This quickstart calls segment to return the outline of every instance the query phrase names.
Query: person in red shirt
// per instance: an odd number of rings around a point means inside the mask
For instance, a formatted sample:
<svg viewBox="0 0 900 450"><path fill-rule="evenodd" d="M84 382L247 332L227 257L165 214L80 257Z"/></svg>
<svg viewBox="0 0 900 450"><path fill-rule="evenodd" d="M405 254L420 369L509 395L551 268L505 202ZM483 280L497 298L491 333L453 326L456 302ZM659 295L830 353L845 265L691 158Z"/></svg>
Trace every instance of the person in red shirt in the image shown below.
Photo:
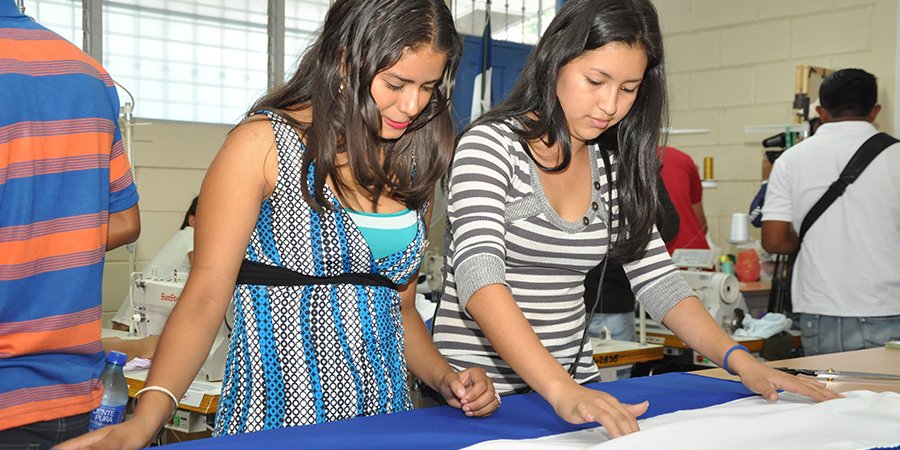
<svg viewBox="0 0 900 450"><path fill-rule="evenodd" d="M672 147L664 147L659 149L662 162L662 167L660 172L661 178L680 218L678 232L674 238L666 242L666 248L671 255L676 248L701 249L709 249L706 237L708 227L702 204L702 189L700 176L697 168L690 156Z"/></svg>

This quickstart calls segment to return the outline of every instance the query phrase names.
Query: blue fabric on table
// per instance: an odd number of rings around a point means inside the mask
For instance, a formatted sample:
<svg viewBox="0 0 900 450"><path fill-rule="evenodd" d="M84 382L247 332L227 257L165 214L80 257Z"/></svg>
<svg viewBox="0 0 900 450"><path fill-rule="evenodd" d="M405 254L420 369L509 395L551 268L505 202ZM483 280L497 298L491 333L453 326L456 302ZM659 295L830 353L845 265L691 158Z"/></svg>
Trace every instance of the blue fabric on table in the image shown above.
<svg viewBox="0 0 900 450"><path fill-rule="evenodd" d="M230 449L293 448L338 449L355 448L378 449L456 449L487 440L532 438L568 432L595 426L594 424L572 425L557 417L550 405L535 393L504 397L502 406L492 417L475 419L464 416L460 410L448 407L437 407L342 421L192 441L178 444L176 448L205 449ZM650 400L649 410L641 419L680 410L700 408L723 403L753 395L744 386L737 382L684 373L670 373L660 375L586 385L592 388L606 391L625 403L639 403L645 400Z"/></svg>

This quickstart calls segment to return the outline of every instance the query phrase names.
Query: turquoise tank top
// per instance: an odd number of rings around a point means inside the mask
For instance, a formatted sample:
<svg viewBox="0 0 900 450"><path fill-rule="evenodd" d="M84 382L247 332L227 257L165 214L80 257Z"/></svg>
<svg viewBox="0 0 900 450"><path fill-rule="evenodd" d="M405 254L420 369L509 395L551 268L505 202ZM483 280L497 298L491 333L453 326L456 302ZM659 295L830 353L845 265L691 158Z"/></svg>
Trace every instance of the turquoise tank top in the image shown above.
<svg viewBox="0 0 900 450"><path fill-rule="evenodd" d="M372 213L355 211L346 208L346 211L358 228L368 245L374 259L380 259L403 250L415 239L417 232L418 218L416 213L407 209L394 213Z"/></svg>

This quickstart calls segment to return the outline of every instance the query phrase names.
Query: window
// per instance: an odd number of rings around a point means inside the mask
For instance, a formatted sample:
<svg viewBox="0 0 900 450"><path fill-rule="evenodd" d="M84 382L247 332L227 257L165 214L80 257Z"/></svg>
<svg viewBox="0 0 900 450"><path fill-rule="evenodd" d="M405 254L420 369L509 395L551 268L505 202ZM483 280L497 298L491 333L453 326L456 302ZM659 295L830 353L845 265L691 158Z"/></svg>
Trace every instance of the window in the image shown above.
<svg viewBox="0 0 900 450"><path fill-rule="evenodd" d="M539 38L555 14L556 0L454 0L451 8L455 19L457 29L460 33L479 36L483 33L486 10L490 7L491 17L491 32L493 39L528 44L536 44Z"/></svg>
<svg viewBox="0 0 900 450"><path fill-rule="evenodd" d="M141 118L218 123L235 123L255 100L266 91L268 78L268 0L102 0L103 63L114 79L135 96L134 115ZM494 0L490 2L493 39L533 44L554 15L556 0ZM278 58L284 58L285 79L293 73L300 55L306 50L325 16L331 0L285 0L285 50ZM83 47L82 0L26 0L26 13L80 47ZM451 7L460 33L481 35L488 0L454 0Z"/></svg>
<svg viewBox="0 0 900 450"><path fill-rule="evenodd" d="M267 0L132 0L127 2L107 1L103 3L104 65L113 77L136 97L135 113L138 117L200 122L235 123L255 99L265 91L267 80Z"/></svg>
<svg viewBox="0 0 900 450"><path fill-rule="evenodd" d="M299 58L309 46L315 33L324 21L326 14L331 2L327 0L285 0L285 53L284 57L285 79L289 78L295 71Z"/></svg>
<svg viewBox="0 0 900 450"><path fill-rule="evenodd" d="M32 17L40 23L74 44L83 49L83 39L82 2L78 0L34 0L25 2L25 14Z"/></svg>

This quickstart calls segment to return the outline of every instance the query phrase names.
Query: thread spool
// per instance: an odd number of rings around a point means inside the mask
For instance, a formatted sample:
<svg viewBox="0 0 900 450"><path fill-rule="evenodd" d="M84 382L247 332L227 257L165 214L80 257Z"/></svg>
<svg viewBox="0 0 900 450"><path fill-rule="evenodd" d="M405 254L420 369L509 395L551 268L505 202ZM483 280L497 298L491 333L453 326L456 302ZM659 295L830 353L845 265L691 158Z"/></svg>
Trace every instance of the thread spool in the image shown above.
<svg viewBox="0 0 900 450"><path fill-rule="evenodd" d="M732 216L730 235L730 240L736 242L749 241L749 218L748 214L742 213L734 213Z"/></svg>
<svg viewBox="0 0 900 450"><path fill-rule="evenodd" d="M719 272L727 274L734 274L734 263L728 255L723 255L719 257Z"/></svg>
<svg viewBox="0 0 900 450"><path fill-rule="evenodd" d="M706 156L708 157L704 157L703 164L703 180L714 180L713 157Z"/></svg>

